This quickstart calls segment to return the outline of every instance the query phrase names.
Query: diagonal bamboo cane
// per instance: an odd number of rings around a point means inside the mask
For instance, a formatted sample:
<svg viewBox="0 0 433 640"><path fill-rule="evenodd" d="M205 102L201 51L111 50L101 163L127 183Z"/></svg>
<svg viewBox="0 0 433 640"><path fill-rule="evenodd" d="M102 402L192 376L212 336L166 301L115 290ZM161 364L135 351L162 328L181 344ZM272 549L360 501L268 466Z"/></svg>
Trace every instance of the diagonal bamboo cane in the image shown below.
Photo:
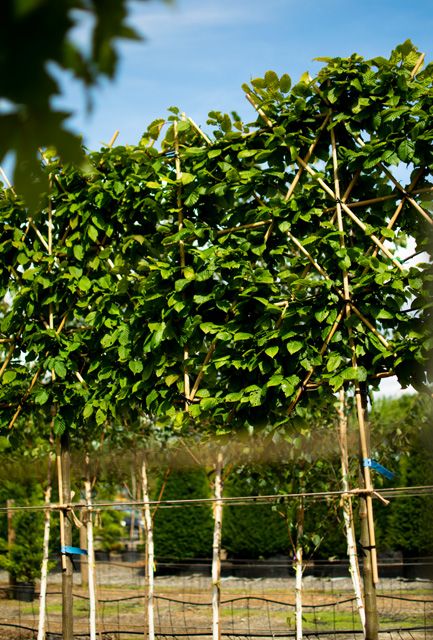
<svg viewBox="0 0 433 640"><path fill-rule="evenodd" d="M345 248L343 216L341 211L342 207L340 199L340 194L337 153L335 134L335 130L331 128L332 160L333 160L334 180L334 186L337 204L337 221L340 234L340 247ZM378 576L377 557L372 499L371 495L366 497L367 516L370 552L373 578L373 583L376 584L379 580ZM364 460L370 457L369 454L361 395L359 382L355 379L355 391L357 406L358 423L362 456ZM350 319L351 309L350 303L351 297L351 293L348 273L346 269L343 270L343 287L346 304L346 317ZM349 343L352 354L352 365L354 369L358 369L358 364L355 343L352 329L349 325L348 329ZM370 492L373 488L371 479L370 470L367 466L363 466L362 471L366 490Z"/></svg>
<svg viewBox="0 0 433 640"><path fill-rule="evenodd" d="M182 175L179 151L178 125L176 120L173 125L174 129L175 164L176 178L178 183L177 190L178 225L178 231L182 230L184 226L183 222L182 193L181 181ZM183 349L184 373L184 395L186 399L185 406L185 411L189 411L190 387L190 379L186 363L189 357L189 350L186 344ZM185 248L183 240L179 240L179 249L181 273L184 274L186 263Z"/></svg>

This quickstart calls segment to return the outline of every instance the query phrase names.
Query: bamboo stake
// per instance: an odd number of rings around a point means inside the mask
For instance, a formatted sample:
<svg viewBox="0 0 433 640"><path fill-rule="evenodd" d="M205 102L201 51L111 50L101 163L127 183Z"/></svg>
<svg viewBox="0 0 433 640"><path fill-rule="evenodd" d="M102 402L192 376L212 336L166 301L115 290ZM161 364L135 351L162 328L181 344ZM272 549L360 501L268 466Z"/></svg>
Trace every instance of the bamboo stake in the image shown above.
<svg viewBox="0 0 433 640"><path fill-rule="evenodd" d="M146 462L145 458L143 458L141 470L142 482L143 512L145 525L146 539L146 556L145 571L146 595L145 593L146 609L147 627L146 631L148 640L155 640L154 613L154 551L153 528L153 522L151 513Z"/></svg>
<svg viewBox="0 0 433 640"><path fill-rule="evenodd" d="M11 346L10 346L4 362L3 363L0 369L0 379L2 378L3 374L11 359L15 348L16 344L15 342L12 342Z"/></svg>
<svg viewBox="0 0 433 640"><path fill-rule="evenodd" d="M425 53L421 53L412 71L410 77L412 81L422 66L424 62L425 57Z"/></svg>
<svg viewBox="0 0 433 640"><path fill-rule="evenodd" d="M52 486L51 488L51 453L50 451L48 460L47 483L47 487L44 494L44 500L46 508L44 515L43 555L42 559L40 584L39 607L38 636L37 635L38 640L45 640L46 612L46 604L47 582L48 573L49 551L50 530L51 520L51 511L50 507Z"/></svg>
<svg viewBox="0 0 433 640"><path fill-rule="evenodd" d="M403 209L404 205L406 202L406 195L400 201L396 208L395 212L387 224L387 229L392 229L398 218ZM408 188L408 192L412 193L415 186L417 182L423 173L424 169L417 172ZM378 251L377 247L371 252L372 247L370 247L366 255L371 255L376 258ZM367 273L370 267L366 267L363 272L363 274ZM383 243L385 239L382 236L381 240Z"/></svg>
<svg viewBox="0 0 433 640"><path fill-rule="evenodd" d="M3 167L0 166L0 173L4 180L8 188L10 188L13 192L15 195L15 192L10 181L9 180L4 170L3 171Z"/></svg>
<svg viewBox="0 0 433 640"><path fill-rule="evenodd" d="M331 111L329 111L326 116L323 122L319 128L318 134L316 138L310 146L304 158L304 162L308 163L313 153L323 131L329 121L331 115ZM284 199L284 202L287 203L294 191L304 170L304 167L300 167Z"/></svg>
<svg viewBox="0 0 433 640"><path fill-rule="evenodd" d="M368 547L367 552L371 561L371 573L364 570L364 588L369 597L366 609L366 627L368 640L375 640L377 636L378 617L375 586L378 581L377 555L376 550L372 494L373 488L369 468L363 465L362 469L364 478L365 487L368 493L365 498L368 532ZM341 210L342 206L339 197L340 193L336 142L334 129L331 129L331 138L335 189L337 204L337 219L340 236L340 246L344 248L344 228ZM361 447L361 455L363 460L369 458L369 449L367 445L367 439L359 381L355 380L355 391L359 431ZM357 369L358 365L352 328L348 326L349 343L352 354L352 366ZM343 274L343 284L345 299L350 301L351 297L348 274L344 269ZM346 304L346 317L350 319L351 308L349 302Z"/></svg>
<svg viewBox="0 0 433 640"><path fill-rule="evenodd" d="M353 515L352 498L350 494L349 477L349 469L347 439L347 423L345 393L344 389L340 389L339 396L339 402L337 411L338 417L338 431L341 459L341 470L342 488L345 493L342 497L341 502L345 527L347 544L347 553L349 558L350 572L355 596L359 615L365 636L365 609L362 594L361 579L356 544L354 520Z"/></svg>
<svg viewBox="0 0 433 640"><path fill-rule="evenodd" d="M194 400L196 394L200 385L205 372L205 368L210 361L216 348L217 340L215 339L211 344L203 362L200 369L195 381L189 397L190 401Z"/></svg>
<svg viewBox="0 0 433 640"><path fill-rule="evenodd" d="M118 136L120 132L119 130L116 130L113 134L108 144L108 148L112 148L112 147L117 139Z"/></svg>
<svg viewBox="0 0 433 640"><path fill-rule="evenodd" d="M174 127L175 164L176 176L176 180L178 181L177 194L178 221L178 232L183 229L182 191L181 182L182 175L179 152L178 125L176 120L173 125ZM190 380L188 370L186 363L189 357L189 350L186 344L183 351L184 369L184 395L187 401L185 403L185 411L189 411L190 385ZM179 240L179 244L180 264L182 276L184 273L186 263L185 248L183 240Z"/></svg>
<svg viewBox="0 0 433 640"><path fill-rule="evenodd" d="M230 234L230 233L235 232L246 229L252 229L271 224L274 220L271 218L265 220L247 224L241 225L227 229L223 230L219 230L215 233L218 237Z"/></svg>
<svg viewBox="0 0 433 640"><path fill-rule="evenodd" d="M87 510L87 520L86 524L87 534L88 579L89 601L89 620L90 640L96 640L96 591L95 566L93 527L92 486L90 478L89 461L89 457L86 453L86 478L84 483L85 487L85 495Z"/></svg>
<svg viewBox="0 0 433 640"><path fill-rule="evenodd" d="M222 478L223 462L223 455L220 450L217 455L214 491L215 502L213 503L214 517L213 549L212 562L212 611L213 615L212 634L213 640L221 640L221 545L222 527L223 507L222 498L223 482Z"/></svg>
<svg viewBox="0 0 433 640"><path fill-rule="evenodd" d="M45 249L49 252L49 247L48 243L34 223L32 219L31 218L29 219L30 225L30 226L34 231L37 236L43 245Z"/></svg>
<svg viewBox="0 0 433 640"><path fill-rule="evenodd" d="M210 139L202 130L191 117L188 117L188 120L190 123L194 128L203 138L208 145L211 145L212 143Z"/></svg>

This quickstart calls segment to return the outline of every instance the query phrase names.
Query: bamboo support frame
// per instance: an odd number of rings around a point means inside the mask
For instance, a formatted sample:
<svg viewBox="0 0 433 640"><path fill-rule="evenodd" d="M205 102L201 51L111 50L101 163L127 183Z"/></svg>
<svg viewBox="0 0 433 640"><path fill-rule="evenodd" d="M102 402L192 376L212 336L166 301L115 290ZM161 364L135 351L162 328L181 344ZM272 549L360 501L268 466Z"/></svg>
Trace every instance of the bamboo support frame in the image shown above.
<svg viewBox="0 0 433 640"><path fill-rule="evenodd" d="M364 232L392 262L400 271L404 270L400 263L396 260L392 254L383 244L375 234L367 234L366 230L366 226L338 196L339 203L345 212ZM328 195L335 200L337 200L337 196L333 191L322 179L317 177L317 173L298 154L296 158L297 163L311 175ZM269 127L273 129L273 124L272 122L265 113L254 101L250 94L245 94L248 100L264 120ZM429 218L430 221L433 225L433 221Z"/></svg>
<svg viewBox="0 0 433 640"><path fill-rule="evenodd" d="M337 205L341 207L344 211L357 225L377 246L400 271L404 271L402 265L397 261L393 255L383 244L376 235L367 233L367 227L334 192L322 179L317 177L317 173L307 164L303 162L299 155L296 158L297 162L303 166L305 165L305 169L309 172L311 176L315 178L317 182L328 195L337 201Z"/></svg>
<svg viewBox="0 0 433 640"><path fill-rule="evenodd" d="M337 217L338 227L340 234L340 246L344 248L345 244L344 237L344 227L341 209L343 208L339 198L340 192L338 170L338 165L335 132L332 128L331 133L332 152L334 175L334 180L337 203ZM366 495L366 501L370 554L371 557L373 580L374 585L378 582L377 554L376 549L374 523L373 508L371 495ZM367 440L359 381L355 380L355 391L357 410L359 432L361 448L361 453L363 460L370 458ZM348 273L345 269L343 272L343 282L344 294L346 301L346 317L350 319L351 309L350 303L351 295ZM358 369L358 364L352 328L348 327L349 342L352 354L352 365L354 369ZM373 487L369 467L363 466L362 469L364 480L366 491L373 491Z"/></svg>
<svg viewBox="0 0 433 640"><path fill-rule="evenodd" d="M287 234L290 239L307 258L311 264L318 272L321 275L328 281L333 282L329 275L314 259L308 251L296 237L287 230ZM391 346L389 343L366 317L362 313L354 304L350 299L349 304L354 312L360 319L387 349ZM337 288L336 291L343 301L348 300L344 292Z"/></svg>
<svg viewBox="0 0 433 640"><path fill-rule="evenodd" d="M178 231L183 230L182 192L181 181L182 175L179 152L178 126L175 120L173 125L174 129L175 162L176 178L178 183L177 192L178 224ZM185 345L183 350L184 370L184 395L186 400L185 403L185 411L189 411L190 387L190 379L188 370L186 363L189 357L189 350L187 345ZM185 247L183 240L179 240L179 249L181 273L184 274L186 263Z"/></svg>
<svg viewBox="0 0 433 640"><path fill-rule="evenodd" d="M429 224L433 226L433 220L429 214L418 204L404 188L388 169L382 163L378 163L381 169L398 190L406 197L408 202L420 213ZM364 141L359 137L357 137L356 140L361 147L365 146Z"/></svg>

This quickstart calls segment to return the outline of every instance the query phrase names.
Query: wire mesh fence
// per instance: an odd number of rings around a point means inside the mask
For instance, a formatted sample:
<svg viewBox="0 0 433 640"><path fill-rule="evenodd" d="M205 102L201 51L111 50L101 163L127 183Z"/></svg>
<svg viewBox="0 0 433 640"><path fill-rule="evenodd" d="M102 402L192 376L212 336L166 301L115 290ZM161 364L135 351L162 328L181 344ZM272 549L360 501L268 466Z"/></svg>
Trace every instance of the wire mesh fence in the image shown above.
<svg viewBox="0 0 433 640"><path fill-rule="evenodd" d="M294 578L243 578L227 577L222 579L221 634L224 639L295 637ZM99 636L105 640L125 640L144 634L146 627L146 596L143 569L140 562L128 563L118 559L97 563L97 623ZM201 562L202 572L157 577L154 601L155 611L155 632L158 639L169 638L202 639L212 637L211 581ZM348 577L329 578L312 576L304 580L303 609L303 637L308 638L334 638L338 640L358 639L363 636L355 600L350 591L350 581ZM433 598L430 581L407 581L395 579L384 579L377 590L381 640L427 640L433 637ZM26 640L36 636L38 623L39 605L37 595L33 601L27 602L10 598L11 590L5 583L4 573L0 593L0 639ZM52 572L49 577L49 586L47 596L47 640L55 640L62 637L61 628L62 600L60 585L62 573ZM89 600L78 570L74 577L75 581L73 603L75 637L89 637Z"/></svg>

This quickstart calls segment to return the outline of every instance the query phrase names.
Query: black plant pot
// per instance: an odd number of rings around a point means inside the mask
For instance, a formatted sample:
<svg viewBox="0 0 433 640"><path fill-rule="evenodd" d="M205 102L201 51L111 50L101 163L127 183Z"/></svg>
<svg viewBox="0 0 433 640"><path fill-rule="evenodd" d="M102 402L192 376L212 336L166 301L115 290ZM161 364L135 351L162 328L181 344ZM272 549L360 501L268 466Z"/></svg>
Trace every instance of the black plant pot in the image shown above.
<svg viewBox="0 0 433 640"><path fill-rule="evenodd" d="M24 602L33 602L35 598L35 584L31 582L17 582L12 588L12 595L13 599Z"/></svg>

